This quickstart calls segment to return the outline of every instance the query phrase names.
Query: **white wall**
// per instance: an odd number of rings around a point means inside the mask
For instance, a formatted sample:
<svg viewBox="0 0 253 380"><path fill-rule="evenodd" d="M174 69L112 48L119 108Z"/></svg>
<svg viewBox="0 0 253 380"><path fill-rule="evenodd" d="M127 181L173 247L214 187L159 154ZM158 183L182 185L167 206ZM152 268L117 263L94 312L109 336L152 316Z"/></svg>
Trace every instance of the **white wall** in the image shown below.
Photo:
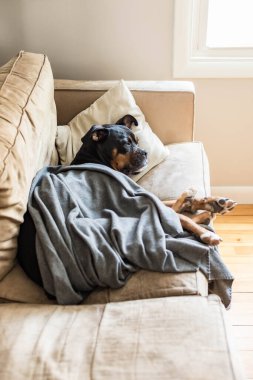
<svg viewBox="0 0 253 380"><path fill-rule="evenodd" d="M52 65L55 78L89 79L164 80L172 80L173 28L173 0L10 0L12 1L0 0L0 64L4 63L21 49L36 52L46 52ZM251 79L194 79L196 90L196 108L195 139L203 141L210 159L212 186L240 186L252 191L253 180L253 78Z"/></svg>
<svg viewBox="0 0 253 380"><path fill-rule="evenodd" d="M1 55L0 59L2 63L20 49L38 52L45 52L49 57L56 77L70 79L149 79L153 78L163 79L169 76L171 71L171 58L172 28L171 19L173 2L169 0L48 0L0 0L0 23Z"/></svg>

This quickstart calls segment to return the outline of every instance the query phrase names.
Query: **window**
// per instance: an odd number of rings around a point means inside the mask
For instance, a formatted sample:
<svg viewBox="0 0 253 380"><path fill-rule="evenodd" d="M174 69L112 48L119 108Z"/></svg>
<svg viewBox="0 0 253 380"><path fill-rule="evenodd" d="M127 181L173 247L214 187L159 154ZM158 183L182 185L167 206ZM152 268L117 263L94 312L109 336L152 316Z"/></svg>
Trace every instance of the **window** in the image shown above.
<svg viewBox="0 0 253 380"><path fill-rule="evenodd" d="M208 4L207 27L206 44L208 48L253 48L253 24L252 20L253 10L253 0L210 0Z"/></svg>
<svg viewBox="0 0 253 380"><path fill-rule="evenodd" d="M175 0L175 9L173 73L175 77L253 77L253 24L252 20L253 8L253 0Z"/></svg>

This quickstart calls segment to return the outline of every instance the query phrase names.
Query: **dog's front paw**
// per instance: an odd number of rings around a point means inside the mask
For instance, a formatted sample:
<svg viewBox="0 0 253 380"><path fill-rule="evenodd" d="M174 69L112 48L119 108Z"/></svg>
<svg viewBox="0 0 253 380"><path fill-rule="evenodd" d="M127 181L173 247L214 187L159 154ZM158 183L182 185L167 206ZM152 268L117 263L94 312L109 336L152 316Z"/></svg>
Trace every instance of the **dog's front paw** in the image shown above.
<svg viewBox="0 0 253 380"><path fill-rule="evenodd" d="M228 198L218 197L208 197L210 198L206 198L206 209L213 213L224 214L234 209L234 208L237 204L238 203Z"/></svg>
<svg viewBox="0 0 253 380"><path fill-rule="evenodd" d="M206 197L201 199L193 198L191 201L191 209L192 213L196 212L198 210L205 210L210 212L213 214L224 214L232 210L237 204L236 202L228 198L218 197Z"/></svg>
<svg viewBox="0 0 253 380"><path fill-rule="evenodd" d="M238 203L228 198L216 198L215 204L214 205L214 209L216 206L217 211L216 212L220 214L224 214L234 209L237 204Z"/></svg>
<svg viewBox="0 0 253 380"><path fill-rule="evenodd" d="M200 239L205 243L209 245L215 246L213 245L217 245L223 240L217 234L210 231L208 231L200 235Z"/></svg>
<svg viewBox="0 0 253 380"><path fill-rule="evenodd" d="M190 198L196 197L195 196L197 192L197 190L193 188L188 188L190 189L185 190L182 195L185 199Z"/></svg>

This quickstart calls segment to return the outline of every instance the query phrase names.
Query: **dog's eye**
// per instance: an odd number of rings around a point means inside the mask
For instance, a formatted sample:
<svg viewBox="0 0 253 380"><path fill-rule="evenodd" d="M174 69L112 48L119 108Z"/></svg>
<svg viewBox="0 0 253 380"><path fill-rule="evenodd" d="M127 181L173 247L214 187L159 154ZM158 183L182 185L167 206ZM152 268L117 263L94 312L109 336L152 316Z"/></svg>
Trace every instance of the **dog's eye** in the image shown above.
<svg viewBox="0 0 253 380"><path fill-rule="evenodd" d="M135 135L133 136L132 137L131 142L136 144L137 146L139 141L139 140Z"/></svg>
<svg viewBox="0 0 253 380"><path fill-rule="evenodd" d="M126 145L130 146L131 144L132 146L132 141L129 137L128 140L126 143Z"/></svg>
<svg viewBox="0 0 253 380"><path fill-rule="evenodd" d="M125 143L125 145L129 146L133 143L132 142L129 138Z"/></svg>

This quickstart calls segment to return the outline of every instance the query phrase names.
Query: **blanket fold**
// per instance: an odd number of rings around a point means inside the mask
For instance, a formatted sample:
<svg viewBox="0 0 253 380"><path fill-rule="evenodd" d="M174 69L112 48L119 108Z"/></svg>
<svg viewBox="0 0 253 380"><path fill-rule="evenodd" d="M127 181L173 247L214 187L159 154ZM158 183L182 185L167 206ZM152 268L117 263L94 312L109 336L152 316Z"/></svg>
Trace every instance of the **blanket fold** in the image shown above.
<svg viewBox="0 0 253 380"><path fill-rule="evenodd" d="M56 297L59 304L76 304L81 302L90 291L97 287L119 288L125 284L131 274L140 269L164 272L189 272L201 270L222 300L227 308L230 303L233 277L221 259L217 247L209 247L183 231L177 214L171 209L167 207L154 195L146 191L128 177L105 166L97 164L83 164L74 166L47 167L39 171L32 184L29 197L28 208L36 228L36 253L44 287L47 292Z"/></svg>

